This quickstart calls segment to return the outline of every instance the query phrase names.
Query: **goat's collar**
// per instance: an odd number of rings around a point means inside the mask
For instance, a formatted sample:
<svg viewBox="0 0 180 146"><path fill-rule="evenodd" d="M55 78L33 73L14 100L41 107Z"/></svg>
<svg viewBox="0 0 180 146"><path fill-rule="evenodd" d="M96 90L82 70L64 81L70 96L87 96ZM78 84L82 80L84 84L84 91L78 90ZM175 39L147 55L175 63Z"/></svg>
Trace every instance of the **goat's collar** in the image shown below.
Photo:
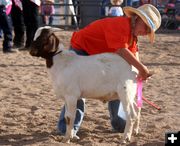
<svg viewBox="0 0 180 146"><path fill-rule="evenodd" d="M53 58L52 60L53 56L55 56L62 53L64 51L60 50L58 51L53 54L49 54L48 56L44 57L46 60L46 64L47 68L51 68L53 64Z"/></svg>
<svg viewBox="0 0 180 146"><path fill-rule="evenodd" d="M64 51L60 50L56 52L53 56L55 56L62 53Z"/></svg>
<svg viewBox="0 0 180 146"><path fill-rule="evenodd" d="M41 57L47 59L51 59L55 56L62 53L64 51L60 50L56 52L51 52L47 54L42 54Z"/></svg>

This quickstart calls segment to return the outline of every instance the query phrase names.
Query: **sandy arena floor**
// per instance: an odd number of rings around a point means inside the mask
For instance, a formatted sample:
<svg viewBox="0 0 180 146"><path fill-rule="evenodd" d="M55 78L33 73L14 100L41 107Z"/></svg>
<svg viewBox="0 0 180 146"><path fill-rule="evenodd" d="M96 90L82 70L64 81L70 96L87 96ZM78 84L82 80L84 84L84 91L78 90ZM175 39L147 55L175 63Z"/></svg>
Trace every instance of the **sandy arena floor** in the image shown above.
<svg viewBox="0 0 180 146"><path fill-rule="evenodd" d="M53 91L50 80L47 73L44 60L39 58L31 57L27 51L15 53L16 54L3 54L0 48L0 130L0 145L7 146L65 146L66 144L61 143L62 137L57 134L56 127L59 114L64 102L56 97ZM172 33L167 34L156 34L156 43L152 45L146 41L146 38L140 38L140 57L143 63L149 67L149 69L155 72L152 78L144 86L144 96L159 106L162 109L159 111L144 103L143 106L140 126L141 130L140 135L132 137L132 142L126 145L131 146L164 146L165 136L165 132L172 131L180 131L180 48L180 33ZM109 114L107 108L107 104L104 104L99 101L87 100L86 111L85 117L78 135L80 136L80 140L74 140L67 146L115 146L119 145L121 134L115 133L112 132L109 119ZM71 32L63 31L60 32L60 36L66 46L68 46Z"/></svg>

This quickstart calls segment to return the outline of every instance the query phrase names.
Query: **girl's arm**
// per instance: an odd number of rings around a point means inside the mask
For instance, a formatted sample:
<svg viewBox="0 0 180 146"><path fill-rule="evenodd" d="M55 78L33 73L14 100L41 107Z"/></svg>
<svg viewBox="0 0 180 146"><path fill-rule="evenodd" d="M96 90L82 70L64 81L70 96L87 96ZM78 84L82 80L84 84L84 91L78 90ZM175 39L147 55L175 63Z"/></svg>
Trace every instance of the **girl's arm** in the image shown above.
<svg viewBox="0 0 180 146"><path fill-rule="evenodd" d="M140 62L139 63L139 59L138 59L131 53L129 49L125 48L121 48L123 49L119 49L117 52L121 57L125 59L128 63L136 68L139 72L138 78L143 79L141 80L145 80L152 75L147 68L147 67Z"/></svg>

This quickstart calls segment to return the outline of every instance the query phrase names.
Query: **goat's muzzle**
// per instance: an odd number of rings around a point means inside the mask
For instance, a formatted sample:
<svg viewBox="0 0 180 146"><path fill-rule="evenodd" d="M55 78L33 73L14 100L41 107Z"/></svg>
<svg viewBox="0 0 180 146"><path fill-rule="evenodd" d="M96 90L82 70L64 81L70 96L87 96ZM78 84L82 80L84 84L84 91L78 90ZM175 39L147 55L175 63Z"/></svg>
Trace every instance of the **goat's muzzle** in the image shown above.
<svg viewBox="0 0 180 146"><path fill-rule="evenodd" d="M41 57L39 56L41 55L37 52L39 52L38 49L35 49L32 44L30 47L30 51L29 52L31 56Z"/></svg>
<svg viewBox="0 0 180 146"><path fill-rule="evenodd" d="M41 52L42 48L43 50L44 45L41 43L43 42L38 40L40 39L33 41L30 47L30 53L29 51L30 55L37 57L41 57L40 53L41 55Z"/></svg>

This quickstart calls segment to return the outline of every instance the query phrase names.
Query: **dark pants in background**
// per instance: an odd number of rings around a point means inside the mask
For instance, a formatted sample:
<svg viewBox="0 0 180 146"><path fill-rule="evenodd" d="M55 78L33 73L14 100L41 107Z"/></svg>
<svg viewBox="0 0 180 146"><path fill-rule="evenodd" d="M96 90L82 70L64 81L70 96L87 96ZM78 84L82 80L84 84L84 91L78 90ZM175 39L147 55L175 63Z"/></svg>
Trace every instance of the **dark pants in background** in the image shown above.
<svg viewBox="0 0 180 146"><path fill-rule="evenodd" d="M0 28L0 38L2 38L3 37L3 33L1 27Z"/></svg>
<svg viewBox="0 0 180 146"><path fill-rule="evenodd" d="M24 46L25 32L25 28L24 24L23 13L21 9L15 5L14 1L12 1L13 3L11 13L12 20L14 29L14 40L13 38L14 47L22 47Z"/></svg>
<svg viewBox="0 0 180 146"><path fill-rule="evenodd" d="M33 40L36 30L38 29L39 23L38 17L39 13L39 6L38 6L29 0L23 0L22 3L23 7L23 11L24 21L26 29L26 37L25 48L29 48Z"/></svg>

